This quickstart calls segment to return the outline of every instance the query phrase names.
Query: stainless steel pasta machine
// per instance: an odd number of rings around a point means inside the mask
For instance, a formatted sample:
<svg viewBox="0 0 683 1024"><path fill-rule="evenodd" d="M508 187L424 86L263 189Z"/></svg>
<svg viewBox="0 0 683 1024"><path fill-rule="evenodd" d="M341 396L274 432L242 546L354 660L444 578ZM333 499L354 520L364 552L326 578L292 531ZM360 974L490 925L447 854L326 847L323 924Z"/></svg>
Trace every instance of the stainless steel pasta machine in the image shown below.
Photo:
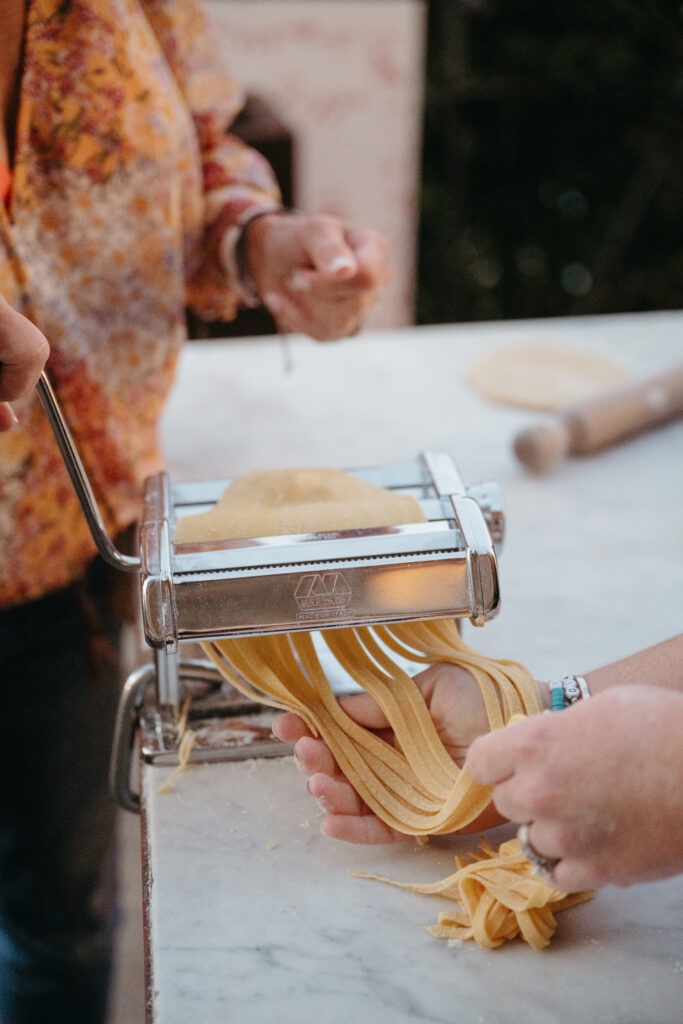
<svg viewBox="0 0 683 1024"><path fill-rule="evenodd" d="M113 567L139 575L143 631L155 659L127 678L120 702L112 760L111 787L122 806L138 811L140 797L131 789L132 750L140 727L142 759L152 763L178 764L178 725L183 693L193 693L191 716L201 740L192 753L192 761L281 754L287 749L273 738L261 708L248 703L219 677L213 666L201 659L180 658L181 644L213 639L449 617L468 618L477 626L496 616L500 600L496 550L503 540L504 522L500 490L493 482L466 488L452 459L446 454L423 453L413 464L350 471L373 485L413 495L419 502L427 521L400 526L183 545L174 545L174 526L181 517L203 511L215 504L230 480L173 484L164 471L145 480L138 557L119 553L108 534L72 437L47 376L43 372L37 389L102 558Z"/></svg>

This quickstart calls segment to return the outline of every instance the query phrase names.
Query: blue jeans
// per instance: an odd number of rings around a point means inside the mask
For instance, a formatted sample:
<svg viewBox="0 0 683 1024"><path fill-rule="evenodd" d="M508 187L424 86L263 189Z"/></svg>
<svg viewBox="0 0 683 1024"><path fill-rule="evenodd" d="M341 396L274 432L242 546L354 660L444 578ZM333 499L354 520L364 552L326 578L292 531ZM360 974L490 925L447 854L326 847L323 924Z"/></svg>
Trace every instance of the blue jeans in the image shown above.
<svg viewBox="0 0 683 1024"><path fill-rule="evenodd" d="M106 1020L112 948L114 898L114 807L106 786L120 676L118 649L121 622L111 602L113 572L97 559L83 580L41 599L0 612L0 1018L3 1024L100 1024Z"/></svg>

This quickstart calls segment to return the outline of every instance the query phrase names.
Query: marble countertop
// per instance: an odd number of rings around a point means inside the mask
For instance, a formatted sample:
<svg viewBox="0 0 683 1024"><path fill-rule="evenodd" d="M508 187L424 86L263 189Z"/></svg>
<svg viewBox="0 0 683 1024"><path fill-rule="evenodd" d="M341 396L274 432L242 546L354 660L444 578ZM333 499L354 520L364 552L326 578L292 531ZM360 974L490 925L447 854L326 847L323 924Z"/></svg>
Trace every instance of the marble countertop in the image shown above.
<svg viewBox="0 0 683 1024"><path fill-rule="evenodd" d="M432 938L421 926L434 922L443 901L352 877L349 870L377 872L410 881L434 880L452 872L454 854L474 847L477 837L440 838L427 845L365 848L336 844L320 835L318 812L290 758L195 767L181 776L173 792L160 796L155 791L169 769L146 766L142 774L150 893L147 924L152 976L150 999L156 1024L312 1020L330 1024L354 1019L382 1022L594 1022L676 1024L683 1018L683 878L623 890L606 887L594 901L560 915L557 937L541 954L518 942L489 953L469 944L454 947ZM185 350L163 430L169 469L174 480L232 476L253 468L317 464L340 467L406 462L424 448L452 452L467 483L496 478L504 489L508 531L501 559L502 611L483 631L467 627L467 639L488 654L522 659L538 677L594 668L679 632L683 593L683 423L674 424L589 458L569 460L542 478L527 474L511 456L511 437L534 415L488 404L466 389L462 375L472 359L497 346L533 341L605 352L640 378L683 361L683 313L419 328L370 334L348 343L318 346L298 337L289 340L294 371L286 372L278 339L194 343ZM496 842L513 834L508 827L495 836Z"/></svg>

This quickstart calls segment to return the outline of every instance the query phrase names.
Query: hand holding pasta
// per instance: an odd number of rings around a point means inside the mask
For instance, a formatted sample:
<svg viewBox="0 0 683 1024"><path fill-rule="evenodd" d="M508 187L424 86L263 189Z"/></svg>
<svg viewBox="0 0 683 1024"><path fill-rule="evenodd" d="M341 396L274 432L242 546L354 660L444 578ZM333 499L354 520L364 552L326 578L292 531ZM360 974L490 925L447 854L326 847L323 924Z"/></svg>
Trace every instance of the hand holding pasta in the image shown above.
<svg viewBox="0 0 683 1024"><path fill-rule="evenodd" d="M656 686L613 687L561 713L540 716L493 735L475 740L466 761L472 774L481 784L494 785L493 800L500 813L517 822L530 822L529 841L546 856L560 859L553 873L553 884L566 892L608 884L626 885L671 876L683 870L683 760L680 753L683 734L683 693Z"/></svg>
<svg viewBox="0 0 683 1024"><path fill-rule="evenodd" d="M333 838L353 843L376 844L404 841L408 838L404 833L392 828L374 814L357 793L337 764L329 748L322 739L314 737L301 717L293 713L286 713L274 720L273 731L282 741L295 743L295 755L302 771L309 776L308 788L326 814L322 824L323 832ZM478 736L489 731L489 723L480 689L471 673L455 665L442 664L432 666L413 678L423 698L445 750L459 766L463 765L469 744ZM361 726L371 730L387 742L394 743L395 739L386 717L375 700L366 693L342 698L340 702L345 713ZM501 822L494 808L490 807L464 831L475 831L493 827Z"/></svg>
<svg viewBox="0 0 683 1024"><path fill-rule="evenodd" d="M353 228L337 218L329 216L310 217L285 213L274 213L258 217L246 228L245 247L246 268L261 299L274 317L280 330L305 333L320 341L334 340L356 333L361 326L365 316L376 300L380 289L389 279L387 242L377 233L368 229Z"/></svg>

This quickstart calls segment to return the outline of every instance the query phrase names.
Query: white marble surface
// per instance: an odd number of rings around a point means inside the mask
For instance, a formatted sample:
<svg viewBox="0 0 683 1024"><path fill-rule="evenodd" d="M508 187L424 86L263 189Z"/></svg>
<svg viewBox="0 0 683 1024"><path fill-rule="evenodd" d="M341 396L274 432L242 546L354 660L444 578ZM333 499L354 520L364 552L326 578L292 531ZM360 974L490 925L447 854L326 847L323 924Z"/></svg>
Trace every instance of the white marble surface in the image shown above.
<svg viewBox="0 0 683 1024"><path fill-rule="evenodd" d="M154 976L155 1021L161 1024L274 1021L288 1024L307 1019L333 1024L345 1021L582 1022L676 1024L683 1019L683 878L625 890L605 888L592 903L562 914L558 937L541 955L518 942L491 953L468 946L452 949L420 930L437 916L439 901L352 878L348 869L376 871L409 880L436 879L451 870L453 852L472 846L472 839L441 839L426 848L356 848L334 843L319 835L317 811L290 760L197 767L182 777L174 794L153 795L162 769L144 770L151 878L150 937ZM194 344L186 350L164 428L170 470L175 479L233 475L258 466L321 464L343 467L405 461L424 448L452 451L467 482L495 478L504 488L509 527L501 562L503 605L500 618L469 638L485 652L524 660L537 675L586 670L680 632L683 603L683 422L593 457L566 462L545 478L532 477L517 466L510 452L511 435L534 416L487 404L463 387L462 372L474 357L494 346L532 339L607 352L640 377L683 361L683 314L650 315L431 328L381 333L330 347L293 339L294 372L286 374L276 341Z"/></svg>

